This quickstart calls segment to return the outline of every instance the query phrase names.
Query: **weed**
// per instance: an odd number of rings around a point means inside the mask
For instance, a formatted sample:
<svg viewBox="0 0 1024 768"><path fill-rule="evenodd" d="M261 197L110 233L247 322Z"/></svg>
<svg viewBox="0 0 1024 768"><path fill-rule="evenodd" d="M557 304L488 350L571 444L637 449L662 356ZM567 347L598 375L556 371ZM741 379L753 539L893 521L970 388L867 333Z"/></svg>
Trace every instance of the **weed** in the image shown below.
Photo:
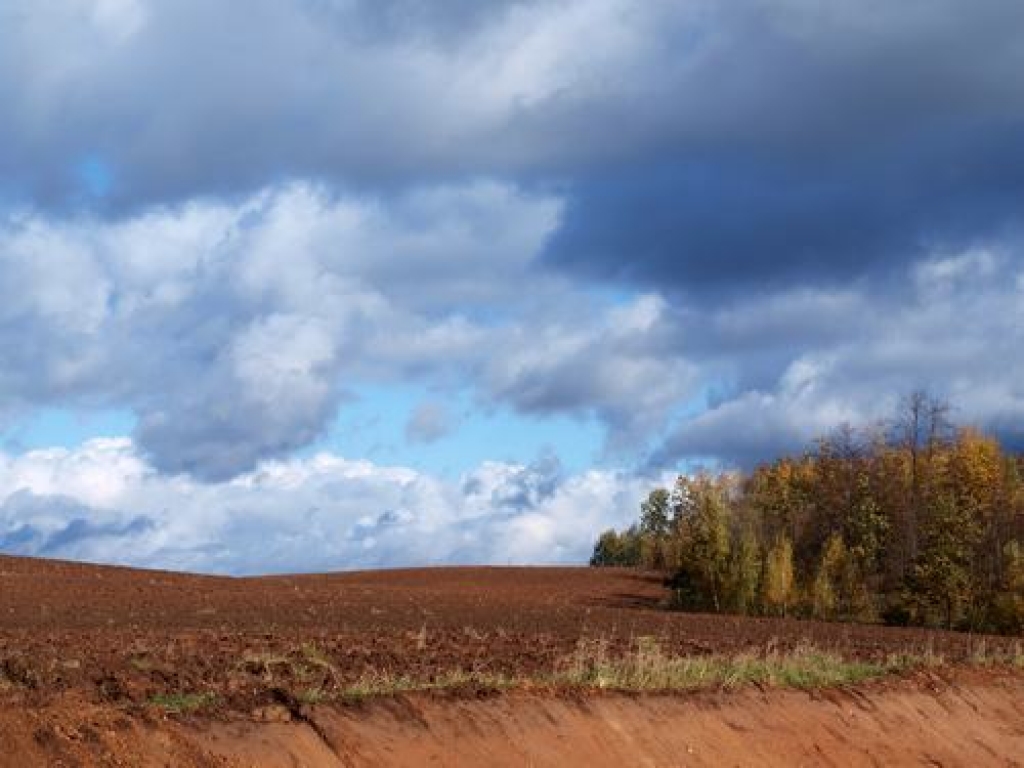
<svg viewBox="0 0 1024 768"><path fill-rule="evenodd" d="M194 712L211 707L216 703L216 696L211 693L179 693L175 694L159 694L154 696L149 700L150 704L161 708L166 712L173 714L182 714Z"/></svg>
<svg viewBox="0 0 1024 768"><path fill-rule="evenodd" d="M292 667L292 662L288 657L276 654L257 652L246 652L238 665L250 674L258 675L266 682L272 682L275 678L275 670L282 667L290 671Z"/></svg>
<svg viewBox="0 0 1024 768"><path fill-rule="evenodd" d="M147 672L154 669L154 665L151 660L142 656L131 656L128 660L129 665L134 669L143 672Z"/></svg>
<svg viewBox="0 0 1024 768"><path fill-rule="evenodd" d="M4 688L17 688L34 689L39 686L40 678L38 673L32 664L19 657L0 658L0 681Z"/></svg>
<svg viewBox="0 0 1024 768"><path fill-rule="evenodd" d="M310 642L301 646L301 660L294 665L294 673L301 679L310 680L316 677L325 678L325 682L337 683L338 677L337 669L326 653Z"/></svg>
<svg viewBox="0 0 1024 768"><path fill-rule="evenodd" d="M298 694L297 699L304 704L311 705L323 703L330 698L329 693L322 688L317 687L303 690Z"/></svg>

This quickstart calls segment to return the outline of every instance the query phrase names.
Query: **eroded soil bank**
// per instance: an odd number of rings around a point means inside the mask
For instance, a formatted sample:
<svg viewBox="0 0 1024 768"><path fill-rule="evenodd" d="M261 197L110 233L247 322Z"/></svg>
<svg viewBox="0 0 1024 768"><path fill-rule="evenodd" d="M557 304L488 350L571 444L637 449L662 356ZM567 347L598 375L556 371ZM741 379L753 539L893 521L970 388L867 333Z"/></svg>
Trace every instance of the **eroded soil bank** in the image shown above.
<svg viewBox="0 0 1024 768"><path fill-rule="evenodd" d="M962 670L877 682L850 689L815 692L775 690L676 695L568 694L537 691L517 691L478 697L417 694L347 705L321 705L303 708L265 707L246 715L181 718L84 702L69 695L38 706L6 707L0 711L0 763L4 766L339 766L656 766L725 766L876 765L1024 766L1024 675L1010 671Z"/></svg>

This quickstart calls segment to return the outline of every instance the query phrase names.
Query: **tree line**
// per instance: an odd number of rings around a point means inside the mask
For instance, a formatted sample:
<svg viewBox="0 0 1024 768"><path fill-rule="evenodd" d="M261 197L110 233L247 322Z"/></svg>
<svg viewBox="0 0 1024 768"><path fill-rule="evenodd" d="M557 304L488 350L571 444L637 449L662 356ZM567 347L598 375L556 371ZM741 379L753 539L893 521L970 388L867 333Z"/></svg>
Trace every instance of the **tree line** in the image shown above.
<svg viewBox="0 0 1024 768"><path fill-rule="evenodd" d="M782 458L746 473L731 472L679 477L672 489L657 488L641 503L639 521L624 531L606 530L595 544L591 566L639 566L666 571L675 604L684 609L764 615L800 615L826 619L938 626L1008 633L1024 633L1024 456L1006 452L996 439L972 427L956 427L949 421L949 405L919 391L904 399L895 420L866 429L840 428L800 456Z"/></svg>

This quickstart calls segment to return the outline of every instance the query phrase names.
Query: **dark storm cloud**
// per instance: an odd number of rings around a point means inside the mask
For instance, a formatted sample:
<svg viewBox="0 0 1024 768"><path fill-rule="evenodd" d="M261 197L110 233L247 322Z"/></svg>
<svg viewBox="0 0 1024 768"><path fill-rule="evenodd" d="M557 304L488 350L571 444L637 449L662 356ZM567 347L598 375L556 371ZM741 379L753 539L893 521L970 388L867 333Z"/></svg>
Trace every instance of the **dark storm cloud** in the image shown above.
<svg viewBox="0 0 1024 768"><path fill-rule="evenodd" d="M674 83L673 111L660 142L636 146L628 161L587 168L573 178L565 224L548 248L551 261L590 274L690 290L692 295L706 298L722 289L832 282L911 263L936 250L955 250L1019 229L1024 221L1024 93L1014 85L1024 62L1024 6L1011 2L902 4L885 9L877 4L830 4L811 16L809 3L742 4L725 16L719 41L687 76Z"/></svg>
<svg viewBox="0 0 1024 768"><path fill-rule="evenodd" d="M476 0L449 0L439 3L428 0L376 0L372 2L353 3L348 0L300 0L300 4L315 18L335 26L340 31L373 40L392 38L399 35L433 38L441 42L453 42L484 24L488 19L514 8L540 4L542 0L493 0L484 4Z"/></svg>
<svg viewBox="0 0 1024 768"><path fill-rule="evenodd" d="M673 288L683 287L706 297L724 289L832 282L890 270L940 250L952 251L1019 229L1024 223L1024 120L1008 128L966 130L938 141L930 138L927 129L906 138L906 144L876 157L823 161L819 166L787 161L781 153L769 161L741 161L725 155L675 163L671 155L661 158L656 166L620 170L574 186L564 224L548 248L551 261L590 274ZM855 154L856 149L839 146L835 152Z"/></svg>

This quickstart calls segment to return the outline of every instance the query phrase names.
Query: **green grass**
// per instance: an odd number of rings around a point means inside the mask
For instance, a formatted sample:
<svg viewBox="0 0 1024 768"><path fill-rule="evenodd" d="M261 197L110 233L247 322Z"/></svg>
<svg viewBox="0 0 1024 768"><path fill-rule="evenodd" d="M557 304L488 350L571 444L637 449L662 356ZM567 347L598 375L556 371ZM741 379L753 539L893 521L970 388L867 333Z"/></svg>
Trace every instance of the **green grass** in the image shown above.
<svg viewBox="0 0 1024 768"><path fill-rule="evenodd" d="M178 693L174 694L161 694L150 698L150 704L158 707L171 714L184 714L198 711L213 706L216 702L216 696L211 693Z"/></svg>
<svg viewBox="0 0 1024 768"><path fill-rule="evenodd" d="M308 688L300 691L296 697L299 702L309 705L313 705L323 703L330 700L330 694L322 688Z"/></svg>

